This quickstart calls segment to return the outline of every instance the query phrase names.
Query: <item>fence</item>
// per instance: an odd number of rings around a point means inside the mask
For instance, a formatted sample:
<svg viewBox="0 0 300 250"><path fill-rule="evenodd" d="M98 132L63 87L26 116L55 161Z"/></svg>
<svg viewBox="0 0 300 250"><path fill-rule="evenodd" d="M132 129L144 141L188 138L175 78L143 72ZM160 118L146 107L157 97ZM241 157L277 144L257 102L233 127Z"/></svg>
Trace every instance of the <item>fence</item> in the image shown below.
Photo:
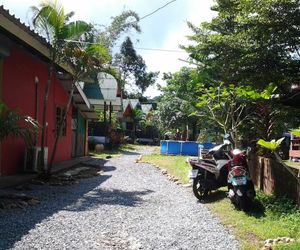
<svg viewBox="0 0 300 250"><path fill-rule="evenodd" d="M290 198L296 202L300 209L300 187L299 183L281 164L274 160L270 158L266 158L252 155L249 162L250 173L256 187L261 190L268 194L274 194L280 196L285 196Z"/></svg>

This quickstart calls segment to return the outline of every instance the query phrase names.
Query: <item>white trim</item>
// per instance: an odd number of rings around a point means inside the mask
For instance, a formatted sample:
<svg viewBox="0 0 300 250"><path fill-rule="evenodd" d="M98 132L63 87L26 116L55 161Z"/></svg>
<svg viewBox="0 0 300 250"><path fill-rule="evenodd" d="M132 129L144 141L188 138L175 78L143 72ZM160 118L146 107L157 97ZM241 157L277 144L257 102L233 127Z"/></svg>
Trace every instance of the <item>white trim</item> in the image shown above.
<svg viewBox="0 0 300 250"><path fill-rule="evenodd" d="M80 86L80 82L75 82L75 85L80 95L88 108L89 110L91 107L91 105L88 99L84 93Z"/></svg>

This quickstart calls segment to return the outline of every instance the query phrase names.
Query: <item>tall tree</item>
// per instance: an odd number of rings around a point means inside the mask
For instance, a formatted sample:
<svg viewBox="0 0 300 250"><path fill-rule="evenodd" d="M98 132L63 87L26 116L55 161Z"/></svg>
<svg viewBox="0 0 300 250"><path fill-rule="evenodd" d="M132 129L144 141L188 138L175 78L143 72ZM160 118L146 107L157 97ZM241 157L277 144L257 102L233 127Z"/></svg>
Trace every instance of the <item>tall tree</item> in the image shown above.
<svg viewBox="0 0 300 250"><path fill-rule="evenodd" d="M106 48L101 45L88 45L84 48L80 48L77 44L68 44L64 49L65 62L69 63L73 70L69 95L64 114L59 124L55 139L54 146L50 160L47 170L47 176L50 176L53 164L54 158L56 153L58 142L61 136L63 127L65 123L67 116L72 100L74 92L76 88L76 84L83 79L87 79L101 71L103 72L105 71L109 72L111 70L103 66L109 63L111 58Z"/></svg>
<svg viewBox="0 0 300 250"><path fill-rule="evenodd" d="M91 27L88 24L82 21L76 22L69 22L69 19L74 15L73 11L67 14L66 15L63 7L57 0L53 1L46 0L40 3L38 7L34 6L31 7L32 17L32 22L35 28L42 34L46 36L46 38L51 45L50 50L50 63L48 71L48 78L45 89L43 109L42 123L41 146L41 164L43 171L45 168L43 158L44 160L45 149L44 151L45 143L46 117L49 91L51 84L56 65L61 62L63 48L66 42L66 39L77 39Z"/></svg>
<svg viewBox="0 0 300 250"><path fill-rule="evenodd" d="M227 133L231 135L232 141L236 147L241 133L241 129L245 122L250 122L257 121L257 118L254 114L257 109L256 104L270 99L277 88L270 84L264 91L258 92L251 86L236 86L232 84L228 86L221 84L216 87L211 87L207 88L204 84L199 84L198 89L200 92L198 105L199 111L199 115L214 122L215 126L220 128L223 133ZM266 123L267 119L264 120Z"/></svg>
<svg viewBox="0 0 300 250"><path fill-rule="evenodd" d="M43 120L44 127L45 127L46 111L48 94L52 76L55 67L58 63L63 62L71 66L72 70L72 83L70 88L70 92L64 115L60 122L56 136L54 146L49 165L47 169L46 176L50 176L53 163L58 143L62 130L72 99L76 83L79 80L90 78L96 75L100 71L112 74L117 75L114 69L110 67L111 60L110 51L121 34L133 28L139 32L140 30L138 23L139 18L137 14L131 11L123 12L121 15L114 17L110 26L106 27L105 31L99 31L90 25L82 21L69 22L70 17L74 16L74 12L64 15L64 8L55 0L54 2L48 1L40 3L40 7L31 7L33 14L33 25L45 35L52 46L50 51L51 53L51 64L49 70L49 78L47 82L45 94ZM42 130L42 155L44 155L44 130ZM127 23L129 17L133 17L136 21ZM74 43L68 40L79 40Z"/></svg>
<svg viewBox="0 0 300 250"><path fill-rule="evenodd" d="M165 87L159 87L162 92L159 103L158 108L159 119L163 126L175 129L183 129L188 125L192 128L193 136L191 137L195 137L197 130L197 126L196 128L198 118L195 116L196 106L198 99L197 83L200 80L197 73L197 70L184 67L179 71L172 74L170 73L165 73L163 78L167 84Z"/></svg>
<svg viewBox="0 0 300 250"><path fill-rule="evenodd" d="M115 56L115 64L119 66L121 70L123 79L127 84L136 86L142 94L145 92L148 87L154 84L157 78L159 72L147 72L147 67L142 57L136 53L131 39L128 36L123 43L122 42L120 53Z"/></svg>
<svg viewBox="0 0 300 250"><path fill-rule="evenodd" d="M112 18L112 22L108 26L104 26L104 28L97 29L93 30L95 31L96 42L103 45L111 51L114 47L121 36L132 30L134 30L139 33L141 32L141 29L139 25L139 20L140 20L139 16L136 12L129 10L128 11L124 11L119 15L116 16Z"/></svg>
<svg viewBox="0 0 300 250"><path fill-rule="evenodd" d="M215 5L211 9L217 12L217 16L210 22L203 23L198 27L189 23L194 33L189 39L197 44L193 45L183 46L190 54L191 59L197 62L201 70L209 76L207 80L208 83L217 82L223 82L226 84L251 84L262 89L270 83L274 83L280 90L285 92L289 88L291 84L296 84L300 82L300 55L299 51L300 33L300 21L299 0L217 0Z"/></svg>

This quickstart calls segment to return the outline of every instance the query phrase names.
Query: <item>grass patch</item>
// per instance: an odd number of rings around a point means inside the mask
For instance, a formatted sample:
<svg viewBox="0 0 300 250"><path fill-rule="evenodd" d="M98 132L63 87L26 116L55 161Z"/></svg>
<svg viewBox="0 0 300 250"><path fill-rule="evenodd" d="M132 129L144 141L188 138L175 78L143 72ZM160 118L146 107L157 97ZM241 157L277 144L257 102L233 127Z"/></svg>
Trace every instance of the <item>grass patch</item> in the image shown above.
<svg viewBox="0 0 300 250"><path fill-rule="evenodd" d="M205 205L219 218L221 222L229 228L236 236L241 243L243 249L248 250L254 250L259 249L263 246L263 242L269 238L274 239L280 237L290 237L296 240L296 243L285 245L279 245L271 249L278 249L276 250L300 249L300 212L290 200L283 198L277 198L273 196L269 196L261 192L258 192L253 206L248 213L236 210L226 195L227 188L225 187L211 193ZM170 156L160 155L157 149L154 154L142 157L141 161L155 164L162 168L167 170L172 175L177 177L184 183L188 182L187 176L190 169L186 162L186 156Z"/></svg>
<svg viewBox="0 0 300 250"><path fill-rule="evenodd" d="M255 201L251 210L247 213L241 211L237 211L228 199L226 198L211 203L207 203L206 206L210 208L210 210L220 218L221 222L233 230L235 234L242 244L243 249L251 250L257 249L262 246L263 241L270 238L273 239L284 236L296 239L300 239L300 212L290 200L282 198L277 198L258 192ZM273 248L276 249L293 249L292 245L280 246L286 248ZM294 244L299 247L294 249L300 249L300 244L298 242ZM223 188L219 190L225 192L227 188Z"/></svg>
<svg viewBox="0 0 300 250"><path fill-rule="evenodd" d="M100 153L96 153L95 151L89 152L89 155L95 158L100 158L104 159L108 157L117 157L125 153L132 153L136 152L144 146L131 144L124 144L126 145L122 145L117 148L111 149L106 149Z"/></svg>
<svg viewBox="0 0 300 250"><path fill-rule="evenodd" d="M149 155L145 155L141 158L140 162L150 163L154 164L158 166L162 169L166 169L170 175L177 177L180 181L181 183L186 184L187 184L189 180L188 177L188 173L191 168L190 167L186 162L187 156L172 156L160 155L159 151L159 147L156 147L156 148L153 154Z"/></svg>

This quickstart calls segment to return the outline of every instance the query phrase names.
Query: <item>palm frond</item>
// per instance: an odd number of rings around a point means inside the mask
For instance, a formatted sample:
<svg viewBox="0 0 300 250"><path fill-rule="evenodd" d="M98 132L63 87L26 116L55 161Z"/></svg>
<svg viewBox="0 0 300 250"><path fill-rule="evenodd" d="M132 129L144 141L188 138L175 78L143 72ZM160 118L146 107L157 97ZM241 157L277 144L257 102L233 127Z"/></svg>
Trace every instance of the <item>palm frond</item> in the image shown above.
<svg viewBox="0 0 300 250"><path fill-rule="evenodd" d="M60 34L61 38L64 39L78 39L85 33L89 32L92 28L92 26L87 23L83 21L74 21L76 22L72 22L65 25L64 26Z"/></svg>

